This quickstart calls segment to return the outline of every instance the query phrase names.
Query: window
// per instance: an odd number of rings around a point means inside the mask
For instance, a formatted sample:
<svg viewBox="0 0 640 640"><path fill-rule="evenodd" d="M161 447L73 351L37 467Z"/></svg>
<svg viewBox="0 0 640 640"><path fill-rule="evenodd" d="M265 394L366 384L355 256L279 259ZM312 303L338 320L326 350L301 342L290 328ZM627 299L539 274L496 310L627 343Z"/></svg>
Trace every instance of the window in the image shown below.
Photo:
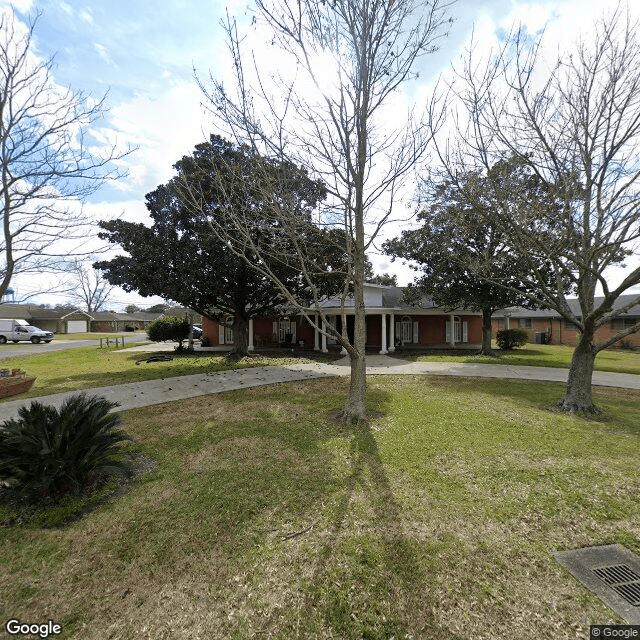
<svg viewBox="0 0 640 640"><path fill-rule="evenodd" d="M454 315L453 330L454 343L463 342L468 342L468 322L464 321L461 321L460 317ZM450 344L451 341L451 322L446 320L445 327L445 341Z"/></svg>
<svg viewBox="0 0 640 640"><path fill-rule="evenodd" d="M401 324L401 343L411 343L413 340L413 330L411 318L407 316L403 316Z"/></svg>
<svg viewBox="0 0 640 640"><path fill-rule="evenodd" d="M290 336L291 343L295 343L296 339L296 322L285 319L273 323L273 328L274 342L283 343L287 342L287 336Z"/></svg>
<svg viewBox="0 0 640 640"><path fill-rule="evenodd" d="M579 330L579 327L573 322L566 319L564 319L564 328L567 329ZM581 317L578 316L577 319L581 321Z"/></svg>
<svg viewBox="0 0 640 640"><path fill-rule="evenodd" d="M232 327L234 320L234 316L226 316L223 321L219 325L219 345L229 344L233 344L233 331Z"/></svg>
<svg viewBox="0 0 640 640"><path fill-rule="evenodd" d="M530 318L522 318L518 319L518 326L521 328L531 328L532 326L532 319Z"/></svg>
<svg viewBox="0 0 640 640"><path fill-rule="evenodd" d="M624 317L622 318L617 318L613 320L611 324L613 329L618 331L630 328L636 324L640 319L640 318L632 318Z"/></svg>

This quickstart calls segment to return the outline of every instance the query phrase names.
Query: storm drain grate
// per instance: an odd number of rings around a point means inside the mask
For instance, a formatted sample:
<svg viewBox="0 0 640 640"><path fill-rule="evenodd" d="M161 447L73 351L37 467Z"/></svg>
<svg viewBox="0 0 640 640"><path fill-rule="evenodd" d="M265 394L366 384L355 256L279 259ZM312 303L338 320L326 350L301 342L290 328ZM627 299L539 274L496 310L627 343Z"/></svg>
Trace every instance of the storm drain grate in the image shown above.
<svg viewBox="0 0 640 640"><path fill-rule="evenodd" d="M640 558L621 545L614 544L554 553L555 558L563 565L583 584L630 624L640 624Z"/></svg>
<svg viewBox="0 0 640 640"><path fill-rule="evenodd" d="M601 567L592 569L593 573L613 589L628 602L634 606L640 606L640 575L636 574L631 568L624 564Z"/></svg>

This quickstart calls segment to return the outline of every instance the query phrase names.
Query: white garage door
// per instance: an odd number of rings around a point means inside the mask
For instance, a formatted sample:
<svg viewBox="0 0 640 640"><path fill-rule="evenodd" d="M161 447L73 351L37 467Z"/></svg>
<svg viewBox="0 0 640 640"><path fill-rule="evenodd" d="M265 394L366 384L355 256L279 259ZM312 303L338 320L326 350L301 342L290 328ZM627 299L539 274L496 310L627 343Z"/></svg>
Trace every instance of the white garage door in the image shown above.
<svg viewBox="0 0 640 640"><path fill-rule="evenodd" d="M87 332L87 320L71 320L67 322L67 333L83 332Z"/></svg>

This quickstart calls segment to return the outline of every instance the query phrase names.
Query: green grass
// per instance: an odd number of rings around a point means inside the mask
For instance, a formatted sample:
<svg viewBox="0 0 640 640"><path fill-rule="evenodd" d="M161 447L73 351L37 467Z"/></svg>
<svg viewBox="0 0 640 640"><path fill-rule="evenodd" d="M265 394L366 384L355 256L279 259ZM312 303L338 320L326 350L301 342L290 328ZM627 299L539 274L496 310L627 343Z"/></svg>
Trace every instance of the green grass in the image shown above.
<svg viewBox="0 0 640 640"><path fill-rule="evenodd" d="M129 352L112 346L100 348L91 346L34 355L5 358L0 362L2 368L21 368L37 379L30 392L18 396L25 398L75 390L169 377L219 371L235 368L281 365L310 361L302 357L254 355L232 363L219 353L199 353L187 355L176 354L170 347L165 353L174 359L164 362L146 362L153 353L141 352ZM314 354L314 360L327 360L331 357ZM5 401L17 399L9 396Z"/></svg>
<svg viewBox="0 0 640 640"><path fill-rule="evenodd" d="M525 366L535 366L561 368L569 368L574 348L562 345L545 345L529 344L512 351L502 352L498 357L465 355L449 355L445 354L431 355L420 355L411 357L412 360L420 362L430 362L434 361L516 365ZM602 351L596 356L595 365L595 370L623 373L640 374L640 352L610 349Z"/></svg>
<svg viewBox="0 0 640 640"><path fill-rule="evenodd" d="M588 624L619 619L554 561L550 551L619 542L640 553L640 481L637 471L640 431L640 392L598 388L594 397L613 418L606 424L551 412L546 408L562 394L561 384L410 376L370 378L367 408L377 416L369 425L347 426L333 422L331 414L344 403L348 380L317 380L226 393L123 413L125 428L135 439L129 451L154 458L158 465L127 492L62 529L35 529L24 526L0 528L0 599L3 616L36 621L52 618L64 625L63 638L278 638L398 639L408 637L430 640L588 637Z"/></svg>
<svg viewBox="0 0 640 640"><path fill-rule="evenodd" d="M142 341L147 340L147 332L140 330L142 331L130 332L123 331L114 333L112 332L84 332L60 334L56 334L54 341L81 340L98 340L101 338L115 339L116 337L120 338L124 337L126 342Z"/></svg>

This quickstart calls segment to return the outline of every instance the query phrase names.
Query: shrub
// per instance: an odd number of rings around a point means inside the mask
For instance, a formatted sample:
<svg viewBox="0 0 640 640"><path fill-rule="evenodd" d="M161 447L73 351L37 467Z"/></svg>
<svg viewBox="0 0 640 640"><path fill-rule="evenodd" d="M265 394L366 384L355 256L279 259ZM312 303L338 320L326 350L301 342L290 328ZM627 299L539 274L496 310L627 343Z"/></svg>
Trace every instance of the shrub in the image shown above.
<svg viewBox="0 0 640 640"><path fill-rule="evenodd" d="M527 343L529 338L528 332L526 330L518 329L505 329L497 332L496 337L498 345L501 350L509 350L523 345Z"/></svg>
<svg viewBox="0 0 640 640"><path fill-rule="evenodd" d="M130 325L125 325L125 326L124 330L127 332L134 332L136 328Z"/></svg>
<svg viewBox="0 0 640 640"><path fill-rule="evenodd" d="M189 333L189 322L185 319L172 316L158 318L147 326L147 333L150 340L157 342L172 340L180 343L188 337Z"/></svg>
<svg viewBox="0 0 640 640"><path fill-rule="evenodd" d="M119 429L122 419L109 411L117 405L101 397L80 393L69 397L59 409L33 401L30 406L18 409L19 418L6 421L0 426L0 480L4 481L12 492L32 502L50 501L58 502L67 495L80 495L91 491L108 477L114 475L128 475L129 467L117 458L121 442L132 439Z"/></svg>

